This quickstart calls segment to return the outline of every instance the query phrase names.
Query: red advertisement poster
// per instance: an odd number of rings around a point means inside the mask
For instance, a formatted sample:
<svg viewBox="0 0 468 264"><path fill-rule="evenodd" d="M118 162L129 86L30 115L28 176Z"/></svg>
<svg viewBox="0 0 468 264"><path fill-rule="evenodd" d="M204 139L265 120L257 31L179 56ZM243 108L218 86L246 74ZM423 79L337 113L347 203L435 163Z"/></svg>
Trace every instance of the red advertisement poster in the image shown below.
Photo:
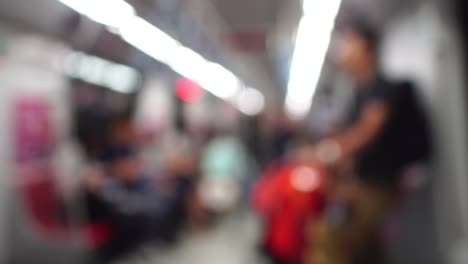
<svg viewBox="0 0 468 264"><path fill-rule="evenodd" d="M54 130L51 115L52 110L47 98L35 97L25 97L17 100L14 105L13 118L14 155L16 168L16 176L15 180L29 219L39 232L46 236L63 234L64 230L64 221L63 213L61 209L60 198L57 191L57 184L51 160L54 140Z"/></svg>
<svg viewBox="0 0 468 264"><path fill-rule="evenodd" d="M15 147L15 159L17 163L21 163L40 160L43 159L47 159L50 154L53 142L53 132L52 123L50 117L50 106L45 98L37 97L26 97L16 101L14 109L14 123Z"/></svg>

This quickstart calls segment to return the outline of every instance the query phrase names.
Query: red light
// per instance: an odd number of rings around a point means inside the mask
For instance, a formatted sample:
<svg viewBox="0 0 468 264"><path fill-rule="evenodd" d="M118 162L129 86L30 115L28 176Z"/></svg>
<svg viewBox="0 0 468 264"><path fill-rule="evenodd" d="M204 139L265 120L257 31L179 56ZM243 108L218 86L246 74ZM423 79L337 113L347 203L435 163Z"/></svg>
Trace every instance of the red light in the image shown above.
<svg viewBox="0 0 468 264"><path fill-rule="evenodd" d="M203 94L203 90L198 83L195 82L189 79L182 77L177 80L175 84L175 92L177 97L183 101L188 102L195 102L201 99L201 98Z"/></svg>

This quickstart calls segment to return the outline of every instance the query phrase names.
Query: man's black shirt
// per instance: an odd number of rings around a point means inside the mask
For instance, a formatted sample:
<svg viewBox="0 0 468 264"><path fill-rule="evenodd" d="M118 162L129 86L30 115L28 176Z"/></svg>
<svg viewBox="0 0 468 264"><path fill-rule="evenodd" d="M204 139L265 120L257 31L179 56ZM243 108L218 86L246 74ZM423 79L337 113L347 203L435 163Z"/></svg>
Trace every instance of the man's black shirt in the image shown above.
<svg viewBox="0 0 468 264"><path fill-rule="evenodd" d="M358 153L356 159L356 171L360 178L369 183L391 187L398 183L398 179L403 169L413 163L426 161L429 157L430 153L430 140L428 123L413 84L409 82L393 83L386 80L384 78L378 77L372 81L358 88L354 104L351 110L349 120L351 125L356 123L359 119L364 109L368 104L376 102L385 104L389 110L389 115L383 127L374 140Z"/></svg>

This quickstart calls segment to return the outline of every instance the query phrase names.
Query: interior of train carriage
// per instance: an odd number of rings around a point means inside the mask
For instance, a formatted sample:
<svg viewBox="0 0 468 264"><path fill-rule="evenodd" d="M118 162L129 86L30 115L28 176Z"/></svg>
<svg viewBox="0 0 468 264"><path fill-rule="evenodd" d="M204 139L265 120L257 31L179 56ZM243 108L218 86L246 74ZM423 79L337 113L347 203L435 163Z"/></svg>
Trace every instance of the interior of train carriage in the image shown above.
<svg viewBox="0 0 468 264"><path fill-rule="evenodd" d="M468 209L466 95L467 30L466 1L410 0L99 0L0 0L0 132L2 173L0 188L0 263L24 264L33 263L146 263L319 264L323 263L460 264L468 262ZM368 61L378 74L413 91L427 118L427 130L416 132L405 147L409 153L413 142L427 137L431 150L430 159L399 171L391 197L373 189L358 200L364 185L355 171L355 155L346 162L337 157L345 152L336 135L348 131L344 127L360 92L356 89L352 74L344 72L337 63L339 45L350 47L345 30L350 24L364 26L357 29L358 41L376 58ZM378 37L378 49L371 48L369 29ZM369 116L378 117L382 109L377 107ZM359 139L369 131L365 129L355 133ZM408 127L416 127L417 120L410 120ZM380 147L383 154L392 150ZM390 154L386 160L398 159Z"/></svg>

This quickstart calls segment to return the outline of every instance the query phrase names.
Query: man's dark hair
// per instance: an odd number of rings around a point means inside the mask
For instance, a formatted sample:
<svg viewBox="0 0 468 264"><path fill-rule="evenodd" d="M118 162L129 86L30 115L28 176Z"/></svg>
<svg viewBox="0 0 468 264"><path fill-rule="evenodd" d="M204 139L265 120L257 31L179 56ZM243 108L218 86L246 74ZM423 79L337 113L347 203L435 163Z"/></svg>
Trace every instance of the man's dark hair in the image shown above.
<svg viewBox="0 0 468 264"><path fill-rule="evenodd" d="M378 31L368 22L361 18L351 18L353 19L348 19L338 24L338 31L344 32L345 31L350 31L356 34L366 41L370 52L371 52L375 55L379 48L380 44L380 35Z"/></svg>

